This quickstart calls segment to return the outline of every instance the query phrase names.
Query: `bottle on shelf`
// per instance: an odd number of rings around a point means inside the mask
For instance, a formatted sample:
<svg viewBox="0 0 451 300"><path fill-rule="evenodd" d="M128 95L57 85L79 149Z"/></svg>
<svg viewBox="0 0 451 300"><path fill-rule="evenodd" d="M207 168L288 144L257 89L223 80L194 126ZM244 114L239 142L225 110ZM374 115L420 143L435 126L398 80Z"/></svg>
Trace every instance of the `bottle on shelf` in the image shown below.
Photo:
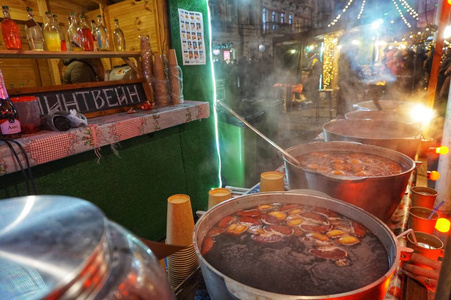
<svg viewBox="0 0 451 300"><path fill-rule="evenodd" d="M8 6L2 6L2 10L4 15L4 18L1 24L3 39L8 50L22 50L22 44L19 27L11 18Z"/></svg>
<svg viewBox="0 0 451 300"><path fill-rule="evenodd" d="M126 50L125 39L123 31L120 28L118 19L115 19L114 21L115 25L115 29L113 32L113 39L116 52L117 51L124 51Z"/></svg>
<svg viewBox="0 0 451 300"><path fill-rule="evenodd" d="M97 40L97 26L94 20L91 20L91 33L93 37L94 43L95 48L96 48ZM99 49L94 49L97 50Z"/></svg>
<svg viewBox="0 0 451 300"><path fill-rule="evenodd" d="M105 51L109 50L109 36L107 28L104 26L102 17L99 13L99 15L97 15L97 27L96 31L97 35L96 36L97 46L98 50L103 51Z"/></svg>
<svg viewBox="0 0 451 300"><path fill-rule="evenodd" d="M16 109L10 99L7 92L2 72L0 71L0 136L6 139L15 139L21 137L21 128L20 123L18 119L18 114Z"/></svg>
<svg viewBox="0 0 451 300"><path fill-rule="evenodd" d="M58 18L56 14L53 14L53 20L54 24L58 31L60 37L61 45L61 51L67 51L67 46L66 41L65 34L58 22Z"/></svg>
<svg viewBox="0 0 451 300"><path fill-rule="evenodd" d="M76 14L73 12L71 12L68 18L68 22L69 26L67 31L68 41L67 45L70 51L82 51L81 42L82 44L82 34L81 29L79 32L78 29L78 23L76 18Z"/></svg>
<svg viewBox="0 0 451 300"><path fill-rule="evenodd" d="M53 17L52 13L47 11L45 14L46 14L46 22L43 29L44 37L46 48L49 51L61 51L61 41L59 33L57 28L54 23Z"/></svg>
<svg viewBox="0 0 451 300"><path fill-rule="evenodd" d="M30 48L30 50L39 51L43 51L44 49L44 39L41 27L34 20L34 14L32 9L28 7L27 6L28 20L25 24L25 31L27 36L27 40Z"/></svg>
<svg viewBox="0 0 451 300"><path fill-rule="evenodd" d="M93 51L94 49L94 40L91 31L86 22L86 18L84 15L80 15L80 20L77 31L81 32L82 34L82 40L81 45L83 50L86 51Z"/></svg>

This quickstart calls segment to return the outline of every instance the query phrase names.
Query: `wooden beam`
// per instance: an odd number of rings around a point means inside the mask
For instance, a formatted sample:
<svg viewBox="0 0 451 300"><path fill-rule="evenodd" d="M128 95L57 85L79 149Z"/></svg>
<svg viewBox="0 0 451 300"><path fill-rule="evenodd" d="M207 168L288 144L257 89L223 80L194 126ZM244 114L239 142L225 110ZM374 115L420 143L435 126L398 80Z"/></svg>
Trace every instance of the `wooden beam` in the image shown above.
<svg viewBox="0 0 451 300"><path fill-rule="evenodd" d="M108 1L106 0L93 0L93 2L95 2L99 4L99 5L108 6Z"/></svg>
<svg viewBox="0 0 451 300"><path fill-rule="evenodd" d="M160 48L159 50L161 54L162 53L167 54L170 48L170 39L169 34L170 30L169 27L168 14L167 1L163 0L155 0L156 16L156 23L157 29Z"/></svg>

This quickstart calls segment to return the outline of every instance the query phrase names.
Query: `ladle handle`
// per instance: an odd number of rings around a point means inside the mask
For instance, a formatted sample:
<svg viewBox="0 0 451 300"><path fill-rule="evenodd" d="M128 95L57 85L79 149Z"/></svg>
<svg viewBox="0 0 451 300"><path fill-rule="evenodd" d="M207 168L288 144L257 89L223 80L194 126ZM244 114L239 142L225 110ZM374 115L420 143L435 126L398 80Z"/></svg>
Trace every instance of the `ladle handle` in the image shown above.
<svg viewBox="0 0 451 300"><path fill-rule="evenodd" d="M216 103L220 105L242 122L253 131L269 143L274 147L281 152L289 159L293 162L298 165L300 165L300 162L290 154L283 149L271 140L245 120L233 110L221 101L216 101Z"/></svg>

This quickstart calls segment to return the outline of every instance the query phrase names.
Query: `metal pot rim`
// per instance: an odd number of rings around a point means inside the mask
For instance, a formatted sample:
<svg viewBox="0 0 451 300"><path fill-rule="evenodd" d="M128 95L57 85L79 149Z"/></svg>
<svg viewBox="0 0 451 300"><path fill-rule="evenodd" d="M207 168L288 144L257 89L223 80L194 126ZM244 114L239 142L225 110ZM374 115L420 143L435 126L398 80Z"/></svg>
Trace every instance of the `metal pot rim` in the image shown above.
<svg viewBox="0 0 451 300"><path fill-rule="evenodd" d="M323 176L329 178L346 182L351 182L367 180L377 180L381 178L385 178L396 177L409 173L414 170L416 166L415 161L406 155L400 152L386 148L377 146L360 143L356 142L346 141L334 141L330 142L315 142L297 145L285 150L290 153L292 151L301 147L306 147L310 146L323 145L325 144L333 146L354 145L361 149L355 149L356 152L369 153L360 150L370 149L371 150L376 150L380 153L386 153L394 156L398 156L402 159L408 161L410 165L410 167L398 174L382 176L371 176L357 177L334 175L330 175L315 171L307 169L292 162L283 155L283 160L291 166L295 168L300 169L307 173ZM310 152L317 151L315 149L311 149L308 153ZM341 150L339 149L333 149L336 150Z"/></svg>
<svg viewBox="0 0 451 300"><path fill-rule="evenodd" d="M322 127L323 131L327 131L332 134L346 137L350 137L356 139L367 139L375 141L382 141L405 140L421 140L423 137L421 128L413 124L406 123L395 121L391 121L379 119L339 119L335 120L332 120L326 123ZM365 123L369 124L371 123L389 125L394 125L404 127L410 127L411 131L416 131L417 134L412 136L398 137L395 138L391 137L375 138L377 137L359 136L334 132L327 128L332 126L338 123L360 123L364 124Z"/></svg>
<svg viewBox="0 0 451 300"><path fill-rule="evenodd" d="M336 298L351 296L371 289L383 283L388 278L392 276L398 266L401 256L401 248L397 239L393 232L389 229L387 225L380 220L364 210L363 209L352 204L329 197L323 197L319 195L314 195L305 193L285 191L287 192L276 192L260 193L245 195L230 199L220 203L209 210L197 221L193 231L193 243L195 251L198 257L210 270L223 279L225 284L227 281L240 286L244 286L246 290L258 294L264 293L268 297L272 298L281 297L288 300L303 299L309 300L307 299ZM321 295L309 296L280 294L266 291L251 287L233 279L225 275L219 271L209 263L206 260L200 252L199 246L197 242L197 233L204 220L215 211L220 210L224 206L234 202L240 201L244 198L250 198L257 197L260 195L271 195L269 194L282 195L290 194L293 195L301 195L318 198L329 201L338 201L341 205L350 207L359 211L377 222L385 231L391 239L396 250L396 254L391 265L385 274L375 281L365 286L358 289L339 294Z"/></svg>

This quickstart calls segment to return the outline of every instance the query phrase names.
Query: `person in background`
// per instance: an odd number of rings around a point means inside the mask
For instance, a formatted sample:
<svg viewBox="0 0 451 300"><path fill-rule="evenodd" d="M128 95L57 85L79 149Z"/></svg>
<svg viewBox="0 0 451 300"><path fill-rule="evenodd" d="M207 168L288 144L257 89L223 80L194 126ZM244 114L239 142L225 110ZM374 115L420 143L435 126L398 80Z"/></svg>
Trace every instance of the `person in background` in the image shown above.
<svg viewBox="0 0 451 300"><path fill-rule="evenodd" d="M426 288L435 292L437 287L438 280L442 263L441 261L435 261L428 258L420 254L413 253L409 262L405 264L403 270L404 274L412 279L417 281L426 287Z"/></svg>
<svg viewBox="0 0 451 300"><path fill-rule="evenodd" d="M361 81L364 79L364 74L362 69L357 62L357 58L359 51L358 45L349 45L343 46L338 61L338 87L339 87L337 103L337 115L343 115L352 110L352 105L358 101L358 95L363 89Z"/></svg>
<svg viewBox="0 0 451 300"><path fill-rule="evenodd" d="M323 69L322 63L319 56L316 52L313 51L308 54L309 58L309 63L308 68L309 74L304 86L306 95L308 100L316 104L320 101L319 92L320 77L322 73L322 67Z"/></svg>
<svg viewBox="0 0 451 300"><path fill-rule="evenodd" d="M63 84L68 84L90 82L102 81L105 79L104 76L105 71L102 62L98 57L94 59L67 59L63 60L63 65L67 66L64 72L63 79Z"/></svg>

